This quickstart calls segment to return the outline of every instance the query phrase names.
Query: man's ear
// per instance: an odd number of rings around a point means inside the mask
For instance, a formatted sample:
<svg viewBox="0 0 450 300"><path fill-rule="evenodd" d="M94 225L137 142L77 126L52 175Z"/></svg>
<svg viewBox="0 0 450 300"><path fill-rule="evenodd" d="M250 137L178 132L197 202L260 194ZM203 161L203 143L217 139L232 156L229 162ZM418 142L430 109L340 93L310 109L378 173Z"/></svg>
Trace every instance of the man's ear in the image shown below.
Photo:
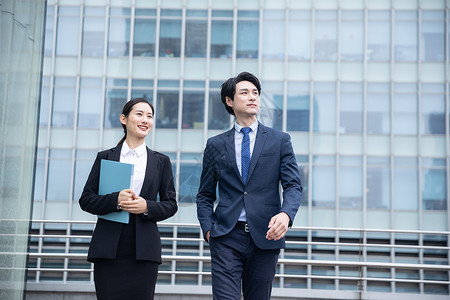
<svg viewBox="0 0 450 300"><path fill-rule="evenodd" d="M226 104L231 107L233 107L233 102L234 104L233 99L229 98L231 97L226 96Z"/></svg>

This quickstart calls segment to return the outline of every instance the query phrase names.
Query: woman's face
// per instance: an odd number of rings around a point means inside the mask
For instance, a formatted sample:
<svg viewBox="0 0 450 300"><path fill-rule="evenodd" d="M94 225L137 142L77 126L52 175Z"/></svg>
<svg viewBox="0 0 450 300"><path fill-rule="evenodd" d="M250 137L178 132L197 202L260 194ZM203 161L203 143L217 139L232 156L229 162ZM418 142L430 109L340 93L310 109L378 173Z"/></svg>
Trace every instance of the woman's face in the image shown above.
<svg viewBox="0 0 450 300"><path fill-rule="evenodd" d="M126 126L127 133L127 137L140 139L144 139L148 135L152 128L154 122L152 109L148 104L143 102L139 102L133 106L128 116L121 115L120 119L121 123Z"/></svg>

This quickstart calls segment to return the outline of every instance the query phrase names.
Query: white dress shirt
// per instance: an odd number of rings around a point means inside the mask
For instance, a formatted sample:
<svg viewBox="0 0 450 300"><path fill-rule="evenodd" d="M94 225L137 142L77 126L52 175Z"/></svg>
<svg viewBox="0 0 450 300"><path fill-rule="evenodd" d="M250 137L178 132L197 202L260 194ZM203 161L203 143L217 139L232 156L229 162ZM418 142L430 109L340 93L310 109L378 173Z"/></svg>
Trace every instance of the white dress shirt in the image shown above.
<svg viewBox="0 0 450 300"><path fill-rule="evenodd" d="M134 170L132 178L131 190L137 195L139 196L142 188L145 176L147 163L147 151L145 142L139 146L132 150L125 141L122 146L120 158L120 162L132 164L134 165Z"/></svg>
<svg viewBox="0 0 450 300"><path fill-rule="evenodd" d="M242 142L244 134L241 131L242 126L235 122L235 147L236 161L238 169L241 175L242 175L241 156L241 152ZM249 126L252 129L249 134L250 144L250 157L252 156L258 127L258 122L257 120ZM241 212L240 216L238 220L241 221L246 222L246 220L245 205Z"/></svg>

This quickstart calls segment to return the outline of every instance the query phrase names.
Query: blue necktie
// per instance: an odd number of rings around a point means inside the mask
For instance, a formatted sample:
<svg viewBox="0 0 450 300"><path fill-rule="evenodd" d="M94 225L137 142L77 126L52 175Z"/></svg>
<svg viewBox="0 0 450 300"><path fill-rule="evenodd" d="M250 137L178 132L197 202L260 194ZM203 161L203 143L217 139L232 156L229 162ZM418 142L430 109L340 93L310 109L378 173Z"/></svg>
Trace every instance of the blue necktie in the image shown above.
<svg viewBox="0 0 450 300"><path fill-rule="evenodd" d="M246 183L247 178L251 159L250 152L250 140L249 133L252 129L249 127L244 127L240 129L242 130L241 131L244 135L242 140L241 153L241 173L244 184Z"/></svg>

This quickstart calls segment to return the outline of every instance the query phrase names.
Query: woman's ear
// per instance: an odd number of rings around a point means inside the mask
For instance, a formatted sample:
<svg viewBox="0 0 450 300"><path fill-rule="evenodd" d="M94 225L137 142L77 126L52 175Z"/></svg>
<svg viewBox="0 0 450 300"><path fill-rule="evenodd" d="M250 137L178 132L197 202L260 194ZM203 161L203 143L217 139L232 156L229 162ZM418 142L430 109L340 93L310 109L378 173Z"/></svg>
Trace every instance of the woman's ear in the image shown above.
<svg viewBox="0 0 450 300"><path fill-rule="evenodd" d="M120 116L120 120L121 124L122 124L126 126L126 120L127 120L124 114L123 114Z"/></svg>

